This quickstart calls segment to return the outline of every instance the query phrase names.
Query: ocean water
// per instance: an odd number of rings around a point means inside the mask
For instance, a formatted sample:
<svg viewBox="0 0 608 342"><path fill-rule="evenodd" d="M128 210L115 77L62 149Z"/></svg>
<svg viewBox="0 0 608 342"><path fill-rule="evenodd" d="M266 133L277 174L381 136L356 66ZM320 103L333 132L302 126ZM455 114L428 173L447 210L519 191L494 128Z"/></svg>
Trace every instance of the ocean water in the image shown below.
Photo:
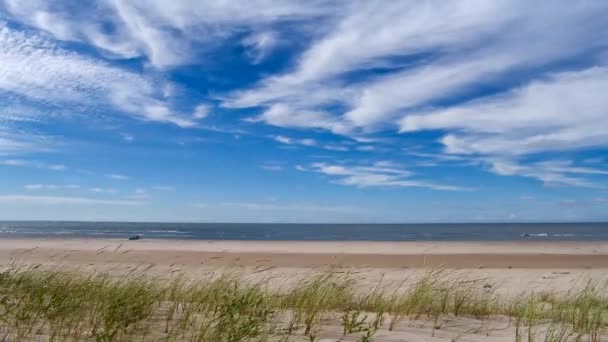
<svg viewBox="0 0 608 342"><path fill-rule="evenodd" d="M213 240L291 240L312 241L317 240L340 241L500 241L522 240L533 241L549 240L553 241L608 240L608 223L537 223L515 224L511 223L471 224L268 224L254 223L250 224L234 223L146 223L124 222L78 222L34 221L0 221L0 238L15 238L32 237L42 238L125 238L137 234L146 239L190 239Z"/></svg>

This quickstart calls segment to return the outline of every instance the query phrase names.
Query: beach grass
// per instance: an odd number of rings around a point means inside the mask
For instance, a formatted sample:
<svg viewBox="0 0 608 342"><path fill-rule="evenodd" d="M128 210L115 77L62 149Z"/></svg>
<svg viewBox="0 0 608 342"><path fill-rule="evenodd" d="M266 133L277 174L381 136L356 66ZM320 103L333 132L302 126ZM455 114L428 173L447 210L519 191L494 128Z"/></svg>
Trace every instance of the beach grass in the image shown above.
<svg viewBox="0 0 608 342"><path fill-rule="evenodd" d="M335 340L373 341L379 332L392 332L422 322L428 323L430 336L443 329L446 322L462 317L484 322L499 318L507 319L513 330L513 341L601 341L608 325L608 284L589 281L583 288L564 293L526 293L513 297L501 297L495 293L496 285L454 276L446 269L434 269L419 277L388 286L381 281L365 291L358 290L358 273L338 268L327 268L298 280L296 284L281 286L275 279L260 277L253 281L240 272L220 270L192 280L185 275L161 280L141 272L119 277L107 273L95 274L67 268L45 269L35 267L11 267L0 273L0 341L28 341L40 339L54 341L286 341L297 340L316 341L330 326L338 327Z"/></svg>

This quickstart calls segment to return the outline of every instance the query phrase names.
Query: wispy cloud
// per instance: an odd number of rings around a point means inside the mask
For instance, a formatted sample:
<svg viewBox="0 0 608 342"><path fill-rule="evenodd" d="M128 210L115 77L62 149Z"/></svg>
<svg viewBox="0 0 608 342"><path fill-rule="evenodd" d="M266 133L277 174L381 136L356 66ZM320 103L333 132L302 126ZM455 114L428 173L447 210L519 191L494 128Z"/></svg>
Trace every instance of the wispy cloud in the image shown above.
<svg viewBox="0 0 608 342"><path fill-rule="evenodd" d="M52 196L24 195L14 194L0 194L0 203L21 203L45 205L103 205L126 206L141 205L142 203L137 201L125 200L103 199L80 197Z"/></svg>
<svg viewBox="0 0 608 342"><path fill-rule="evenodd" d="M532 7L525 1L500 1L485 3L478 1L453 3L438 1L420 3L368 1L351 3L323 38L315 42L301 57L297 66L286 74L270 76L254 88L237 92L226 102L226 106L243 107L267 106L269 110L258 118L272 125L324 128L339 132L358 127L368 128L389 123L401 112L466 91L469 87L520 68L527 68L560 60L585 52L591 52L598 46L602 33L608 25L603 18L608 11L608 5L599 3L574 9L556 8L551 2L541 2ZM360 82L342 82L340 77L375 68L397 70L382 77L371 74ZM346 106L346 110L333 116L312 109L335 104ZM418 60L414 57L425 52L435 53L436 57ZM393 56L412 56L411 61L397 62ZM550 19L545 18L548 9L553 13ZM547 39L530 39L541 36ZM587 25L576 25L582 21Z"/></svg>
<svg viewBox="0 0 608 342"><path fill-rule="evenodd" d="M195 119L201 119L206 118L209 114L211 110L210 106L205 104L201 104L197 106L196 106L193 112L192 117Z"/></svg>
<svg viewBox="0 0 608 342"><path fill-rule="evenodd" d="M273 163L268 163L260 165L260 168L267 171L272 171L276 172L284 170L284 166L279 164Z"/></svg>
<svg viewBox="0 0 608 342"><path fill-rule="evenodd" d="M279 38L277 32L271 31L263 31L254 33L248 36L243 39L242 43L247 49L247 53L250 58L253 64L257 64L261 62L265 59L272 49L274 49L279 42Z"/></svg>
<svg viewBox="0 0 608 342"><path fill-rule="evenodd" d="M323 174L335 178L337 183L347 185L357 186L362 188L371 187L390 187L403 188L412 187L429 188L434 190L451 191L470 191L470 188L451 185L447 185L413 178L413 173L391 162L383 161L379 161L367 166L357 165L343 165L323 163L315 163L308 167L299 166L298 169L302 171L310 171Z"/></svg>
<svg viewBox="0 0 608 342"><path fill-rule="evenodd" d="M573 8L560 8L549 2L539 2L532 6L527 1L461 2L456 3L437 1L414 3L369 1L364 3L354 2L327 26L328 30L298 58L296 66L283 73L269 76L251 88L234 91L222 104L229 108L261 108L261 113L250 120L287 128L325 129L338 134L355 135L361 132L383 132L397 127L403 134L429 130L442 132L446 154L464 154L470 161L480 154L503 158L519 155L586 148L608 148L608 136L601 127L608 126L604 109L608 104L603 92L608 86L605 59L594 58L607 52L608 44L601 36L608 28L608 4L595 3ZM551 66L582 57L590 61L588 67L579 67L570 72L551 73ZM474 90L486 86L493 87L497 82L504 85L501 94L481 98ZM425 161L429 165L448 162L446 158ZM379 74L369 70L388 71ZM545 17L548 10L552 13L550 18ZM475 99L464 103L460 99L470 99Z"/></svg>
<svg viewBox="0 0 608 342"><path fill-rule="evenodd" d="M123 181L126 180L130 180L131 178L130 176L119 174L106 174L106 177L115 180L119 180Z"/></svg>
<svg viewBox="0 0 608 342"><path fill-rule="evenodd" d="M263 122L270 125L282 127L295 128L319 128L328 130L337 133L344 134L350 131L350 125L336 118L329 112L310 109L305 109L299 108L283 103L277 103L272 105L267 109L257 116L246 119L250 122ZM234 105L230 103L225 103L229 107Z"/></svg>
<svg viewBox="0 0 608 342"><path fill-rule="evenodd" d="M0 156L7 156L35 152L47 152L53 150L56 143L54 139L27 131L21 130L8 124L4 124L2 118L2 114L11 109L9 104L4 103L0 105L0 126L5 126L0 128ZM5 105L10 107L2 106Z"/></svg>
<svg viewBox="0 0 608 342"><path fill-rule="evenodd" d="M134 192L126 197L128 199L139 200L143 200L148 199L151 197L147 190L144 188L136 188Z"/></svg>
<svg viewBox="0 0 608 342"><path fill-rule="evenodd" d="M196 125L189 115L180 114L172 108L169 100L157 86L159 81L109 64L103 61L65 50L43 36L24 31L19 31L0 25L0 45L4 47L0 51L0 91L20 96L31 102L41 104L53 104L46 110L52 110L60 104L78 105L90 111L100 112L97 107L106 106L143 120L169 123L184 127L190 127Z"/></svg>
<svg viewBox="0 0 608 342"><path fill-rule="evenodd" d="M596 199L584 200L576 200L572 199L562 200L557 203L561 207L569 208L584 207L589 207L602 206L608 204L608 200L604 198L594 198Z"/></svg>
<svg viewBox="0 0 608 342"><path fill-rule="evenodd" d="M405 132L424 130L463 130L463 133L454 133L444 136L441 141L445 145L447 153L478 154L518 155L550 151L576 149L588 147L608 146L608 134L599 127L608 126L608 120L604 108L608 107L608 98L601 95L608 86L608 68L593 68L583 71L558 74L545 80L536 82L508 93L445 109L441 109L422 114L405 116L401 122L401 129Z"/></svg>
<svg viewBox="0 0 608 342"><path fill-rule="evenodd" d="M118 192L119 191L113 188L91 187L93 188L89 188L89 191L98 194L113 194Z"/></svg>
<svg viewBox="0 0 608 342"><path fill-rule="evenodd" d="M79 185L75 184L60 185L52 184L28 184L24 186L24 190L25 189L29 191L42 190L76 190L81 188Z"/></svg>
<svg viewBox="0 0 608 342"><path fill-rule="evenodd" d="M121 133L120 135L124 141L129 142L129 143L135 141L135 137L131 134L127 133Z"/></svg>
<svg viewBox="0 0 608 342"><path fill-rule="evenodd" d="M85 42L114 57L127 58L144 57L156 68L165 68L191 62L197 57L195 46L210 44L236 33L234 28L258 27L274 23L313 17L326 16L338 7L328 2L314 2L284 1L279 3L262 0L244 2L186 2L170 3L160 0L127 2L108 0L98 1L94 7L84 6L77 14L69 11L70 6L52 5L44 1L32 1L6 0L6 6L12 16L49 33L57 39L69 41ZM266 37L271 32L261 32L251 36L249 45L255 45L255 56L270 48L270 38ZM112 25L113 30L104 29L109 21Z"/></svg>
<svg viewBox="0 0 608 342"><path fill-rule="evenodd" d="M316 147L322 149L333 151L349 151L349 147L339 143L322 143L314 139L308 138L293 138L282 135L278 135L273 137L273 141L274 140L282 144L296 146Z"/></svg>
<svg viewBox="0 0 608 342"><path fill-rule="evenodd" d="M98 0L92 5L43 1L0 0L0 168L20 167L54 171L71 171L112 184L79 182L90 197L114 197L137 202L175 189L171 186L133 185L128 175L78 172L76 168L96 168L84 154L97 152L76 145L85 141L93 149L107 143L127 145L130 153L161 147L154 138L173 141L170 147L159 148L158 158L169 158L175 147L182 149L185 161L204 140L242 146L256 139L267 139L253 148L268 148L286 157L284 162L262 162L274 158L262 152L251 167L278 172L299 161L297 168L318 179L361 188L423 188L448 191L472 190L449 177L449 167L479 168L500 176L530 178L546 186L569 186L604 190L608 175L602 155L608 147L608 98L605 94L608 87L608 1L587 1L569 6L557 6L555 2L542 0L384 1L380 0L326 1L268 0L230 1ZM236 202L224 205L261 211L312 210L316 204ZM56 139L76 140L63 146L75 149L65 158L70 168L33 153L55 151ZM64 190L61 180L38 178L24 188L29 191ZM115 147L102 152L123 153ZM107 140L101 130L112 130ZM87 140L89 131L100 135ZM72 135L73 127L84 129ZM461 182L472 182L467 174Z"/></svg>
<svg viewBox="0 0 608 342"><path fill-rule="evenodd" d="M490 159L486 161L490 166L490 171L503 176L519 176L533 178L539 180L544 184L548 186L571 186L595 188L605 188L607 187L584 178L583 176L590 175L595 175L604 176L608 175L608 170L597 169L593 168L576 166L570 161L556 160L523 163L515 160L503 159Z"/></svg>
<svg viewBox="0 0 608 342"><path fill-rule="evenodd" d="M259 211L280 211L313 212L333 212L350 213L359 211L361 210L351 206L333 205L325 205L313 203L286 203L264 202L224 202L219 205L230 207L235 207L248 210Z"/></svg>
<svg viewBox="0 0 608 342"><path fill-rule="evenodd" d="M280 135L274 136L274 140L280 143L290 145L316 146L319 143L313 139L306 138L304 139L296 139Z"/></svg>
<svg viewBox="0 0 608 342"><path fill-rule="evenodd" d="M15 159L6 159L4 160L0 160L0 165L16 167L25 167L41 169L46 169L54 171L63 171L68 170L68 167L62 164L50 164L38 161L31 160Z"/></svg>

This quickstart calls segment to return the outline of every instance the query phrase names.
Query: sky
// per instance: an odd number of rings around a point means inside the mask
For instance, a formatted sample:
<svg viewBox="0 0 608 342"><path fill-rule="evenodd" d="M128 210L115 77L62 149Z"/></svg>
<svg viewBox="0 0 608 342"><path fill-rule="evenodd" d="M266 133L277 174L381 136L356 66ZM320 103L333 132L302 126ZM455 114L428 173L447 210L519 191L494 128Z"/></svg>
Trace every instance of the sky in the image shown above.
<svg viewBox="0 0 608 342"><path fill-rule="evenodd" d="M100 0L94 1L0 0L0 220L174 221L211 222L511 222L608 220L608 7L608 1L592 0L561 2L550 0L474 0L230 1Z"/></svg>

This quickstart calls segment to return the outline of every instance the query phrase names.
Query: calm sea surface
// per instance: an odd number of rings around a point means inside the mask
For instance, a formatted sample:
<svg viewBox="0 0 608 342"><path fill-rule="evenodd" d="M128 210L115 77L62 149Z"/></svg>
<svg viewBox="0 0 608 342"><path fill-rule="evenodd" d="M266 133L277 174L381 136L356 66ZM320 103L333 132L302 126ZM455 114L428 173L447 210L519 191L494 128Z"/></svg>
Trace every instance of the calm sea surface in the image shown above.
<svg viewBox="0 0 608 342"><path fill-rule="evenodd" d="M100 222L0 221L0 238L37 237L77 238L125 238L137 234L146 239L191 239L214 240L325 240L333 241L340 240L346 241L363 240L386 241L494 241L527 240L533 241L544 240L563 241L586 240L608 240L608 223L539 223L517 224L287 224L193 223L145 223L123 222Z"/></svg>

